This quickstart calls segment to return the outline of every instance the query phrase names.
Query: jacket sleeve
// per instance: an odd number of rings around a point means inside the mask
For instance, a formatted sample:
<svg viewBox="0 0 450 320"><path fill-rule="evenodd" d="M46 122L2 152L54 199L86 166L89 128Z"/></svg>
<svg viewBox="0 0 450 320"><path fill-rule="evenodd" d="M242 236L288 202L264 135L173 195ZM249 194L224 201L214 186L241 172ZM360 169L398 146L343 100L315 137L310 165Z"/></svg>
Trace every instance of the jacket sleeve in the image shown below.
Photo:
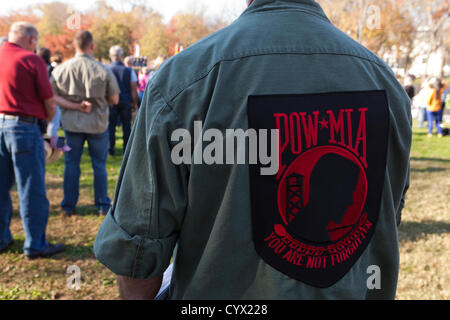
<svg viewBox="0 0 450 320"><path fill-rule="evenodd" d="M94 251L97 259L115 273L124 276L141 279L153 278L162 275L170 263L173 252L182 224L187 203L187 179L188 172L183 165L175 165L171 159L171 134L180 123L173 112L156 90L152 90L148 88L144 97L142 107L139 112L124 158L116 189L114 204L100 228L94 244Z"/></svg>
<svg viewBox="0 0 450 320"><path fill-rule="evenodd" d="M405 206L406 199L406 195L410 187L410 166L408 163L408 171L406 180L405 187L403 191L402 197L400 201L400 205L397 211L396 218L397 222L397 226L400 226L402 219L402 212Z"/></svg>

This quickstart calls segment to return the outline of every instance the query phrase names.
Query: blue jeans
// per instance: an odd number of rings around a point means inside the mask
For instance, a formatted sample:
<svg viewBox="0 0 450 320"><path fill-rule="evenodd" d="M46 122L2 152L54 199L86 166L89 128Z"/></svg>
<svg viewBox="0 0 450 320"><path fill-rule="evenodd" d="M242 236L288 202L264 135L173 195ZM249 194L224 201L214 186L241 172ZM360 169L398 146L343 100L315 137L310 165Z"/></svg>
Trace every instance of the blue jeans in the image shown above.
<svg viewBox="0 0 450 320"><path fill-rule="evenodd" d="M118 123L119 116L122 123L123 139L123 152L125 152L126 148L131 132L131 122L132 118L131 103L118 103L120 104L110 107L109 122L109 132L110 146L109 144L110 152L114 150L116 139L115 135L116 133L116 127Z"/></svg>
<svg viewBox="0 0 450 320"><path fill-rule="evenodd" d="M427 111L428 130L428 133L431 134L433 133L433 120L435 120L436 125L438 134L442 134L442 129L440 125L441 113L441 111L431 112L432 111Z"/></svg>
<svg viewBox="0 0 450 320"><path fill-rule="evenodd" d="M145 92L143 91L139 91L138 94L138 104L139 104L138 106L139 108L142 102L143 98Z"/></svg>
<svg viewBox="0 0 450 320"><path fill-rule="evenodd" d="M107 194L107 176L106 163L109 145L109 140L108 129L104 133L96 134L76 133L65 131L65 135L67 144L72 150L65 154L64 189L64 198L61 204L62 209L69 212L74 212L79 196L80 164L85 141L88 141L88 149L94 173L94 187L95 205L98 210L103 210L107 211L110 207L111 201Z"/></svg>
<svg viewBox="0 0 450 320"><path fill-rule="evenodd" d="M49 245L46 239L46 229L49 213L49 202L46 196L45 173L45 160L44 143L40 129L37 124L28 124L14 120L8 120L0 119L0 173L1 177L0 186L0 249L5 248L12 240L10 229L10 224L13 211L10 191L16 180L17 185L22 223L25 234L24 253L28 255L38 253L43 250Z"/></svg>
<svg viewBox="0 0 450 320"><path fill-rule="evenodd" d="M427 121L427 111L425 107L420 107L419 112L419 128L422 128L425 121Z"/></svg>

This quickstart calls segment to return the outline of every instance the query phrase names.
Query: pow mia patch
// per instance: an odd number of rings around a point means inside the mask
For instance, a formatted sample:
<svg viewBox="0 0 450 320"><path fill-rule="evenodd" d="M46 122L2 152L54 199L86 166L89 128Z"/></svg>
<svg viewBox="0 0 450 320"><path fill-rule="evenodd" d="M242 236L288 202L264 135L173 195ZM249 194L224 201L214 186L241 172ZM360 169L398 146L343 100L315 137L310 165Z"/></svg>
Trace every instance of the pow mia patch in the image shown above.
<svg viewBox="0 0 450 320"><path fill-rule="evenodd" d="M256 251L267 263L284 274L314 287L324 288L332 286L348 272L367 247L374 233L378 218L386 167L389 123L389 111L385 91L370 91L300 95L250 96L248 100L248 113L249 129L278 129L279 169L277 175L269 176L260 175L261 164L250 165L250 179L253 237Z"/></svg>

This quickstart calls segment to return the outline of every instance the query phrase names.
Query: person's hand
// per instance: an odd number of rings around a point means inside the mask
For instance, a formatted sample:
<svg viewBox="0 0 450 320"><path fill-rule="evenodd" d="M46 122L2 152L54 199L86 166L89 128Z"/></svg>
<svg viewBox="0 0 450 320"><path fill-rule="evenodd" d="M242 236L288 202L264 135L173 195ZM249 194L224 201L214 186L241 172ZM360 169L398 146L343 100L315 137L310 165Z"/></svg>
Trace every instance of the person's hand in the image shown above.
<svg viewBox="0 0 450 320"><path fill-rule="evenodd" d="M137 103L133 103L131 107L131 111L134 112L136 112L138 109L138 104Z"/></svg>
<svg viewBox="0 0 450 320"><path fill-rule="evenodd" d="M90 113L92 109L92 103L91 103L87 101L82 101L80 104L80 111L84 113Z"/></svg>

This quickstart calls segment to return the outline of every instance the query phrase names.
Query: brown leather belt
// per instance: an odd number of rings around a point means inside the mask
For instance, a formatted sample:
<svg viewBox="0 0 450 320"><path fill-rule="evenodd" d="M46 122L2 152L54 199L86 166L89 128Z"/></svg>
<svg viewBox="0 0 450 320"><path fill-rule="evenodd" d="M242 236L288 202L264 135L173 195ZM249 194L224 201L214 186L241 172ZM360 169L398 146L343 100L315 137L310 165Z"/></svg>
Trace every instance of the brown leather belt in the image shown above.
<svg viewBox="0 0 450 320"><path fill-rule="evenodd" d="M34 124L38 122L38 119L33 117L28 117L11 115L0 113L0 119L9 120L14 120L27 123L30 124Z"/></svg>

